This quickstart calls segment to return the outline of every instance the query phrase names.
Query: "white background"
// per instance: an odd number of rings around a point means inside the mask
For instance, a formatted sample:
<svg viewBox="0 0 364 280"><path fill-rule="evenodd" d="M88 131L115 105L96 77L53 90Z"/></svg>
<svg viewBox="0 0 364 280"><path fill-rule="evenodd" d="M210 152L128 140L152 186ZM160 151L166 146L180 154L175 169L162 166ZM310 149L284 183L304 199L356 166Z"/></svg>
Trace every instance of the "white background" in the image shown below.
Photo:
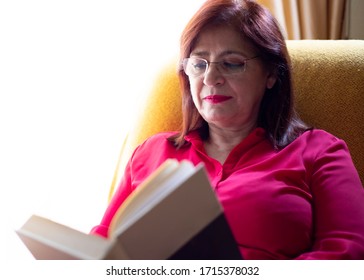
<svg viewBox="0 0 364 280"><path fill-rule="evenodd" d="M27 262L32 258L13 231L22 225L31 214L36 213L87 232L100 221L106 207L108 193L120 148L134 113L138 111L138 99L143 96L159 68L178 52L179 35L187 21L204 0L141 0L137 1L79 0L2 0L0 4L0 255L2 274L6 273L6 279L19 279L35 277L39 279L54 279L77 278L106 279L105 269L112 264L145 268L150 262L113 263L105 262ZM254 262L245 261L244 265L260 266L261 275L253 279L305 279L323 276L332 279L362 279L362 262L289 262ZM189 267L198 271L199 266L238 265L242 264L217 262L177 263L160 261L153 264L177 268ZM163 277L167 279L197 279L195 275L190 277ZM238 275L218 279L242 279ZM163 279L159 276L155 277L145 277L140 279Z"/></svg>
<svg viewBox="0 0 364 280"><path fill-rule="evenodd" d="M27 1L1 1L0 8L0 154L1 256L11 259L31 258L13 231L22 225L31 214L39 214L86 232L99 222L106 208L108 193L121 145L134 114L138 111L138 100L145 94L158 68L178 53L180 33L188 20L201 4L202 0L177 0L103 1L99 0Z"/></svg>

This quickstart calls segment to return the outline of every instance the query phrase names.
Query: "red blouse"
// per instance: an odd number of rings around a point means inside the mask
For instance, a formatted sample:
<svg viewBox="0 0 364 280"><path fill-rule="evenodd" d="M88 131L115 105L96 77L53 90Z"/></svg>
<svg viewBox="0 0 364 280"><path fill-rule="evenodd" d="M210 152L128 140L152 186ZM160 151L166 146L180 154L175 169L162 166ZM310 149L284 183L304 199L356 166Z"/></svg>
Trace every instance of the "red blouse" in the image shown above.
<svg viewBox="0 0 364 280"><path fill-rule="evenodd" d="M151 137L135 150L126 168L124 176L99 226L95 227L92 232L106 237L110 222L118 208L132 191L149 175L168 158L187 159L195 164L204 163L213 187L223 207L228 221L242 254L245 259L364 259L364 190L347 148L345 142L321 130L307 131L282 150L275 150L265 136L264 129L258 128L233 149L223 165L206 154L202 141L196 132L190 133L186 138L189 144L178 150L166 139L173 133L163 133Z"/></svg>

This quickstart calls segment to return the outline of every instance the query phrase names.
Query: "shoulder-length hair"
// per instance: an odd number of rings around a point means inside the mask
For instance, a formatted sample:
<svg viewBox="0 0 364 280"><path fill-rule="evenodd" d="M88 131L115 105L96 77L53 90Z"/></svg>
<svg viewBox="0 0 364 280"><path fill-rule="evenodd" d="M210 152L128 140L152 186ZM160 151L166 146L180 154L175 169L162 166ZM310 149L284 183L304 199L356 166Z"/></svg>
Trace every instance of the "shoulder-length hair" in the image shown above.
<svg viewBox="0 0 364 280"><path fill-rule="evenodd" d="M261 102L257 126L265 129L267 136L274 148L278 149L287 145L308 128L298 117L294 109L291 70L290 61L284 37L276 20L268 10L252 0L207 0L187 24L181 36L180 47L180 60L178 72L182 96L182 106L183 120L181 132L170 138L178 148L185 144L184 138L191 130L198 130L203 139L207 139L209 135L208 124L200 115L192 100L189 79L182 68L182 60L190 56L201 31L208 25L227 25L239 31L244 39L250 41L267 67L276 73L277 77L276 83L271 89L267 89Z"/></svg>

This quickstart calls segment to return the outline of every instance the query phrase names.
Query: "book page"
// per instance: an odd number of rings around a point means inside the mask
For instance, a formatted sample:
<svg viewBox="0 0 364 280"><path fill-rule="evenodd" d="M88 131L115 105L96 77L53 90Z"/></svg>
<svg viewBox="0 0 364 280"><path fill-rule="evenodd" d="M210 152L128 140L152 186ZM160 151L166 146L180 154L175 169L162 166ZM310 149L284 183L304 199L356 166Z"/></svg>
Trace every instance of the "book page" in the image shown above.
<svg viewBox="0 0 364 280"><path fill-rule="evenodd" d="M103 238L99 236L87 234L39 216L34 215L16 232L31 252L36 259L50 259L54 260L59 259L101 259L107 255L108 251L113 245L114 241Z"/></svg>
<svg viewBox="0 0 364 280"><path fill-rule="evenodd" d="M130 259L167 259L184 245L221 215L223 215L223 211L212 188L202 165L192 169L192 173L188 175L185 171L178 175L169 177L162 188L169 185L173 186L168 193L164 193L153 205L148 204L148 210L122 230L117 229L119 243L122 244Z"/></svg>
<svg viewBox="0 0 364 280"><path fill-rule="evenodd" d="M135 190L123 204L117 212L111 224L109 232L110 236L117 235L145 213L149 211L156 204L162 199L162 197L173 191L183 180L192 174L195 168L192 163L185 161L179 162L173 159L169 159L164 163L144 182Z"/></svg>

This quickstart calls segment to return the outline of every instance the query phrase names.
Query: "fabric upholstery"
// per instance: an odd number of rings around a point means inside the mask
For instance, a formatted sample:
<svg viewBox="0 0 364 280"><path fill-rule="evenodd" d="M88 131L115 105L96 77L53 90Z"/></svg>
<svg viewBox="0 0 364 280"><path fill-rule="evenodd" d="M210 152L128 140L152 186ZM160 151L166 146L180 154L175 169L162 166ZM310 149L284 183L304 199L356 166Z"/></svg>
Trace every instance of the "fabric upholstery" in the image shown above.
<svg viewBox="0 0 364 280"><path fill-rule="evenodd" d="M338 41L289 41L288 44L292 62L296 102L296 107L302 119L309 124L317 128L321 128L346 141L351 152L352 157L363 183L364 179L364 87L364 40Z"/></svg>
<svg viewBox="0 0 364 280"><path fill-rule="evenodd" d="M297 111L303 120L314 127L323 129L346 141L351 152L352 157L361 178L364 181L364 80L364 40L293 40L287 42L288 47L292 62L295 94ZM134 148L148 137L156 133L165 131L178 130L181 122L181 104L178 79L176 69L176 61L172 61L170 65L166 66L161 72L140 110L141 113L129 134L123 149L121 158L115 173L114 186L119 181L122 171Z"/></svg>

